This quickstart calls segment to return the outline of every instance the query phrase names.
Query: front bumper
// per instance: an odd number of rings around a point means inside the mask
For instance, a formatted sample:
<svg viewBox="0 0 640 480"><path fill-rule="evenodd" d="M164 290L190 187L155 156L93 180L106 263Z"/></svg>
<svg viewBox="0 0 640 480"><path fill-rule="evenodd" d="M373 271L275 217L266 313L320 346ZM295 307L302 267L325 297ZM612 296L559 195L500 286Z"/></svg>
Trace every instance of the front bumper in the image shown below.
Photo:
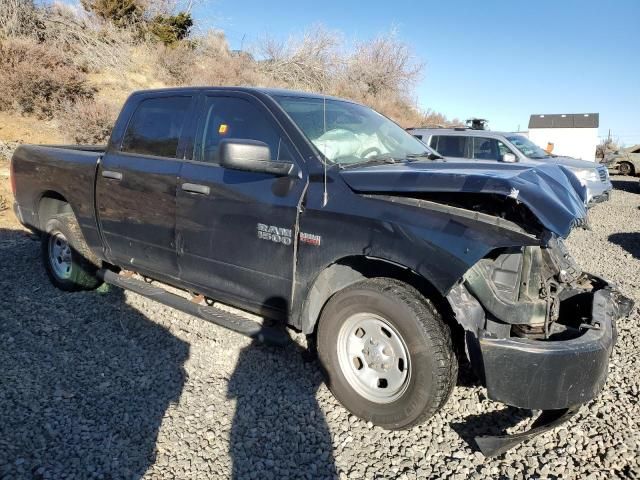
<svg viewBox="0 0 640 480"><path fill-rule="evenodd" d="M606 201L610 199L613 188L611 181L607 179L607 182L597 181L591 182L587 182L586 186L587 188L587 206L592 206L592 205Z"/></svg>
<svg viewBox="0 0 640 480"><path fill-rule="evenodd" d="M491 338L490 334L481 334L478 339L483 366L484 378L489 398L517 407L539 410L564 409L582 404L594 398L602 390L607 376L609 358L616 340L615 320L628 315L633 305L632 301L607 285L593 294L591 328L585 329L580 336L567 340L534 340L522 338Z"/></svg>
<svg viewBox="0 0 640 480"><path fill-rule="evenodd" d="M587 206L590 207L596 204L598 204L610 200L612 196L612 190L608 190L601 194L590 198L590 199Z"/></svg>

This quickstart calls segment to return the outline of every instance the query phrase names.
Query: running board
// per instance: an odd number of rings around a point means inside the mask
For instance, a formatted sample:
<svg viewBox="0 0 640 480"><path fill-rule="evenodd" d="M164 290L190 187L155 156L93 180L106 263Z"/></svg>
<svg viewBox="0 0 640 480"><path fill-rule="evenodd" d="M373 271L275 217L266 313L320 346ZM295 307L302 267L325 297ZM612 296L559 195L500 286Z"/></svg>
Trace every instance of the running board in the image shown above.
<svg viewBox="0 0 640 480"><path fill-rule="evenodd" d="M97 271L96 276L107 283L139 294L170 307L249 337L263 343L278 346L285 346L290 342L290 338L285 330L272 327L266 327L256 322L235 314L209 306L195 303L187 299L169 292L164 289L134 278L120 275L110 270L104 269Z"/></svg>

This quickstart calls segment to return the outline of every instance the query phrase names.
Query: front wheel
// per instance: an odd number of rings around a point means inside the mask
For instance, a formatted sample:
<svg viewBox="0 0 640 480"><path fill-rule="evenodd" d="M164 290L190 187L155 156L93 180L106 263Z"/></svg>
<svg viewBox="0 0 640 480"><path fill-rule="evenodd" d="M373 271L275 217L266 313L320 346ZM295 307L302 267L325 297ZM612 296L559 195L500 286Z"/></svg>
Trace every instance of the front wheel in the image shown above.
<svg viewBox="0 0 640 480"><path fill-rule="evenodd" d="M457 365L449 329L431 302L410 286L394 279L378 278L364 281L347 288L332 297L323 310L318 328L318 354L328 380L328 386L339 401L352 413L379 426L391 429L405 429L424 422L446 403L457 379Z"/></svg>

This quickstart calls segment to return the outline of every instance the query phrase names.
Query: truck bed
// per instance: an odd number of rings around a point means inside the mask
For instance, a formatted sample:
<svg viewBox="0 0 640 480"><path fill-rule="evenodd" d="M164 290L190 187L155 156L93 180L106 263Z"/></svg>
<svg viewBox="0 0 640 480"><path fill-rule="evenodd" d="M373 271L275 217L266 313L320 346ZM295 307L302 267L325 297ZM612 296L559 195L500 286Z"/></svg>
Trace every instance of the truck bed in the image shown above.
<svg viewBox="0 0 640 480"><path fill-rule="evenodd" d="M99 245L99 239L94 207L94 190L95 174L99 159L104 154L105 146L68 145L22 145L16 149L11 162L11 172L17 206L16 214L23 224L36 231L40 231L44 226L41 221L41 209L46 208L55 208L55 202L42 200L47 198L64 200L73 207L73 211L90 245Z"/></svg>

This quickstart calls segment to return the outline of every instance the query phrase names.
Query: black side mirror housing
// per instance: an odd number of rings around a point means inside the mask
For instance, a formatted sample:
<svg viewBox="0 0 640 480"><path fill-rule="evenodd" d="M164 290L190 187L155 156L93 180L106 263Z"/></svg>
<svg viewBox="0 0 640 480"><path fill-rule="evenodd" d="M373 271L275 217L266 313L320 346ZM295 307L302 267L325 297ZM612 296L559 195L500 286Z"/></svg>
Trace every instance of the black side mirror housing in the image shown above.
<svg viewBox="0 0 640 480"><path fill-rule="evenodd" d="M221 166L229 169L271 174L278 176L290 176L294 170L294 164L291 162L271 160L271 154L269 146L265 143L260 141L245 139L224 139L219 143L218 150L219 161Z"/></svg>

